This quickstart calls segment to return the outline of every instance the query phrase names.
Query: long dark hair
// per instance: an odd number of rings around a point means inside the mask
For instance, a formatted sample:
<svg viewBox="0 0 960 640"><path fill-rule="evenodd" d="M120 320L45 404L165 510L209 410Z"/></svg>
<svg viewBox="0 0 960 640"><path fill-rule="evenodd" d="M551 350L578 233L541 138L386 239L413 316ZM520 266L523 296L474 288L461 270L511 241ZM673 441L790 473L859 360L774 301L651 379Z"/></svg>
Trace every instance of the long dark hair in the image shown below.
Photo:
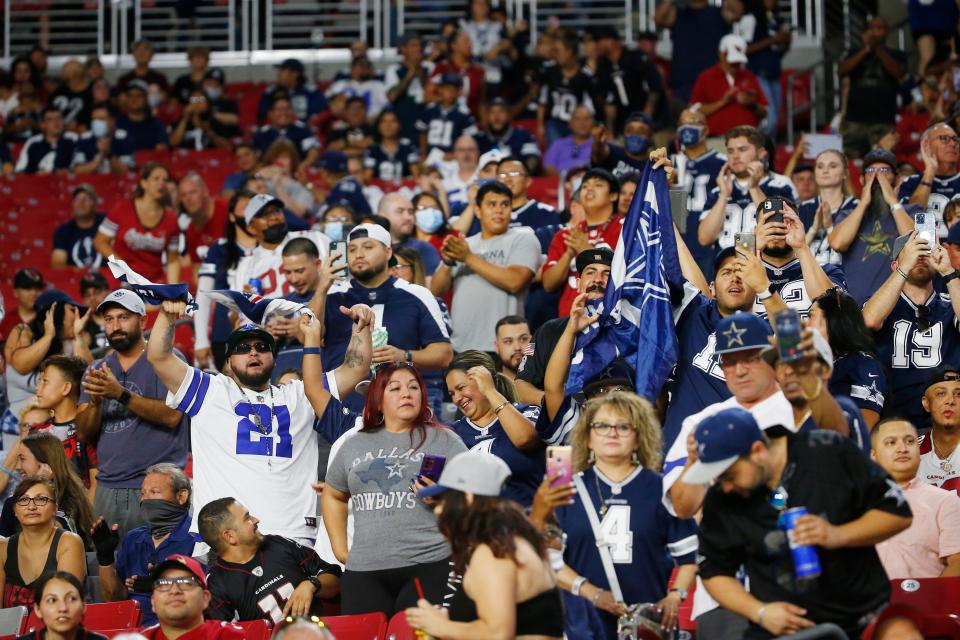
<svg viewBox="0 0 960 640"><path fill-rule="evenodd" d="M224 236L227 242L225 246L226 258L224 268L228 271L236 267L243 254L236 241L237 236L236 229L239 226L246 231L246 226L243 220L243 212L236 211L237 204L242 198L252 199L256 194L252 191L248 189L241 189L233 194L228 204L228 212L232 213L234 217L233 221L228 217L224 231Z"/></svg>
<svg viewBox="0 0 960 640"><path fill-rule="evenodd" d="M87 498L85 489L73 467L66 457L62 442L53 433L39 432L28 435L21 442L40 463L47 464L51 469L56 490L55 496L60 510L73 520L79 531L86 533L91 529L94 523L94 514L92 506Z"/></svg>
<svg viewBox="0 0 960 640"><path fill-rule="evenodd" d="M413 449L419 449L426 440L428 427L443 428L441 424L437 422L432 410L423 378L416 367L405 362L389 362L378 367L376 374L368 388L366 396L366 402L362 413L363 425L360 431L364 433L376 432L384 427L384 417L382 412L384 391L394 372L401 370L407 370L414 376L420 388L421 405L419 414L415 417L415 425L411 431L410 438L413 446L413 431L417 432L420 440Z"/></svg>
<svg viewBox="0 0 960 640"><path fill-rule="evenodd" d="M145 196L145 192L140 182L146 181L152 174L156 170L161 169L167 174L168 180L172 175L167 167L161 163L157 162L149 162L143 166L140 172L139 177L135 190L135 197L138 198ZM163 202L163 206L167 206L167 202Z"/></svg>
<svg viewBox="0 0 960 640"><path fill-rule="evenodd" d="M458 490L449 490L443 493L443 509L437 521L439 531L450 542L455 570L459 573L463 573L475 548L481 544L486 544L497 558L509 558L516 561L517 537L527 541L542 559L546 559L546 545L540 533L526 517L517 503L496 497L474 495L472 504L468 506L465 494Z"/></svg>
<svg viewBox="0 0 960 640"><path fill-rule="evenodd" d="M78 578L71 573L63 571L49 571L42 574L35 582L33 588L34 603L38 605L41 602L46 585L53 580L60 580L68 583L72 586L77 589L81 600L85 599L86 594L84 585Z"/></svg>
<svg viewBox="0 0 960 640"><path fill-rule="evenodd" d="M384 108L378 115L374 124L374 139L377 144L381 144L383 141L382 135L380 132L380 126L383 119L386 115L393 115L398 121L399 128L395 139L399 142L402 137L402 123L399 118L399 115L391 108Z"/></svg>
<svg viewBox="0 0 960 640"><path fill-rule="evenodd" d="M54 322L55 334L44 357L62 354L64 350L62 335L64 327L64 319L66 311L66 305L62 303L58 303L54 311ZM28 323L28 327L30 328L33 342L35 342L45 335L45 321L47 315L53 307L52 306L38 308L34 319Z"/></svg>
<svg viewBox="0 0 960 640"><path fill-rule="evenodd" d="M503 374L497 371L493 358L485 352L477 350L466 350L456 355L446 370L445 375L454 370L466 372L472 367L480 366L488 370L492 376L496 390L511 403L517 402L517 396L515 387L512 381Z"/></svg>
<svg viewBox="0 0 960 640"><path fill-rule="evenodd" d="M876 356L876 348L870 331L866 328L861 308L854 298L835 287L828 290L814 300L822 311L826 321L830 347L834 353L835 357L863 352Z"/></svg>

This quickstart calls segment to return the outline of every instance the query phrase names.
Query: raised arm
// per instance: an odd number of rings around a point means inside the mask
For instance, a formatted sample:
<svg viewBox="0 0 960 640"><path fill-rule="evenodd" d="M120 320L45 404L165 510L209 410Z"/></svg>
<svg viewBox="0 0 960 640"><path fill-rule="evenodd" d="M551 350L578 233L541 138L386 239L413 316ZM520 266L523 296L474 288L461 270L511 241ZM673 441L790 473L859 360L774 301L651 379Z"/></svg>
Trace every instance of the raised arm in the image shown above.
<svg viewBox="0 0 960 640"><path fill-rule="evenodd" d="M162 304L160 312L157 316L147 347L147 353L148 359L161 381L171 393L176 393L180 388L189 369L188 365L177 357L173 352L173 340L176 321L186 313L186 303L181 301L166 300Z"/></svg>
<svg viewBox="0 0 960 640"><path fill-rule="evenodd" d="M576 341L576 335L585 327L594 323L599 319L599 315L588 316L585 307L587 298L586 294L581 293L574 300L572 304L569 319L552 353L545 372L544 381L544 397L549 419L554 420L566 396L566 385L571 357Z"/></svg>
<svg viewBox="0 0 960 640"><path fill-rule="evenodd" d="M477 366L470 368L467 372L467 377L473 381L495 409L501 425L513 445L522 450L527 450L540 446L542 442L538 435L534 424L520 413L497 389L490 371L484 367Z"/></svg>
<svg viewBox="0 0 960 640"><path fill-rule="evenodd" d="M696 237L702 246L710 246L716 241L722 231L726 208L732 193L734 176L729 166L726 162L721 168L716 179L719 193L717 199L711 207L705 217L700 220Z"/></svg>
<svg viewBox="0 0 960 640"><path fill-rule="evenodd" d="M919 238L914 233L901 251L896 262L896 267L888 278L865 304L863 308L863 316L866 327L874 331L878 331L896 305L907 279L907 275L922 255L930 255L929 246L925 239Z"/></svg>

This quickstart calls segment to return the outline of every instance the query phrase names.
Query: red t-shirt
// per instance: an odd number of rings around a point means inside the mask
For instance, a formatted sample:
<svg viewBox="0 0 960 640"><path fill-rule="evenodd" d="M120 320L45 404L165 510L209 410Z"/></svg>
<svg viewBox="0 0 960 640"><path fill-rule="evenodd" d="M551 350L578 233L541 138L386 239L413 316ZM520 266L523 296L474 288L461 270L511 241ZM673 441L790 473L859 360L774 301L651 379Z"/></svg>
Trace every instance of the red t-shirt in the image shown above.
<svg viewBox="0 0 960 640"><path fill-rule="evenodd" d="M698 77L693 89L690 102L706 104L721 100L731 86L736 86L739 91L754 92L759 104L766 106L767 101L755 75L745 68L739 70L732 76L728 76L719 63L704 70ZM757 126L759 119L755 111L734 101L708 116L708 125L711 136L722 136L730 129L736 126L745 125Z"/></svg>
<svg viewBox="0 0 960 640"><path fill-rule="evenodd" d="M624 220L621 216L617 216L602 225L589 226L584 222L580 224L580 229L585 231L592 246L607 247L614 251L622 231ZM569 316L572 303L577 294L577 284L578 274L574 258L570 263L566 282L563 287L560 301L558 305L558 317ZM568 228L563 228L554 235L549 248L546 261L541 269L541 273L548 268L558 263L566 250L565 240Z"/></svg>
<svg viewBox="0 0 960 640"><path fill-rule="evenodd" d="M168 249L178 250L180 243L180 232L176 216L170 209L165 209L160 222L151 228L145 227L138 219L132 199L125 199L117 202L98 228L99 232L114 238L114 250L117 257L126 261L130 268L148 280L155 282L165 282L164 255Z"/></svg>
<svg viewBox="0 0 960 640"><path fill-rule="evenodd" d="M215 621L206 621L198 627L180 636L177 640L244 640L246 634L242 628L229 622ZM148 640L168 640L159 624L139 631Z"/></svg>
<svg viewBox="0 0 960 640"><path fill-rule="evenodd" d="M478 119L482 91L485 79L485 73L482 65L470 64L466 68L454 66L448 59L436 64L430 76L431 80L445 73L454 73L460 75L463 79L462 93L466 98L468 107L474 117Z"/></svg>
<svg viewBox="0 0 960 640"><path fill-rule="evenodd" d="M214 244L223 237L228 217L228 206L226 201L218 199L214 201L213 214L204 227L200 228L195 227L188 217L184 232L187 250L192 261L196 264L202 263L210 246Z"/></svg>
<svg viewBox="0 0 960 640"><path fill-rule="evenodd" d="M0 341L5 341L16 326L24 322L24 320L19 316L18 306L15 301L12 306L6 309L4 318L0 326Z"/></svg>

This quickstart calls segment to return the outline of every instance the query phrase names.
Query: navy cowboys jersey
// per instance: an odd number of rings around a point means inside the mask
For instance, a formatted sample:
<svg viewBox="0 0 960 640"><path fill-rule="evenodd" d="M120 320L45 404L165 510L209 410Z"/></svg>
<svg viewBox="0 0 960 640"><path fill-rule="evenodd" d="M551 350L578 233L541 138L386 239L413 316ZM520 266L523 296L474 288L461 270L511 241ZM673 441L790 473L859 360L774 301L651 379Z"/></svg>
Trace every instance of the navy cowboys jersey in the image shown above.
<svg viewBox="0 0 960 640"><path fill-rule="evenodd" d="M832 396L846 395L862 410L871 410L881 415L883 410L887 388L886 374L882 365L874 356L866 353L856 353L842 356L835 360L831 377L829 383L829 390Z"/></svg>
<svg viewBox="0 0 960 640"><path fill-rule="evenodd" d="M545 452L543 446L524 451L516 447L512 442L498 419L484 427L479 427L466 416L450 425L469 449L493 454L506 462L512 472L501 492L501 497L513 500L524 506L530 506L537 489L545 476ZM515 403L512 405L527 419L536 424L540 413L540 406Z"/></svg>
<svg viewBox="0 0 960 640"><path fill-rule="evenodd" d="M541 154L538 143L532 133L525 129L509 126L501 135L496 135L488 130L481 132L475 136L482 154L495 148L509 151L509 155L516 158L526 158L531 156L539 158Z"/></svg>
<svg viewBox="0 0 960 640"><path fill-rule="evenodd" d="M609 142L607 145L609 153L604 161L594 166L606 169L619 178L630 173L642 173L646 164L646 160L638 160L629 156L623 147Z"/></svg>
<svg viewBox="0 0 960 640"><path fill-rule="evenodd" d="M930 418L921 405L921 398L925 389L926 381L933 368L960 361L960 336L957 319L948 296L934 292L924 305L916 305L902 292L894 308L874 336L881 362L888 370L888 384L887 413L907 418L919 429L930 427Z"/></svg>
<svg viewBox="0 0 960 640"><path fill-rule="evenodd" d="M276 624L283 620L283 609L297 586L309 578L326 573L340 576L342 572L339 566L324 562L313 549L288 538L274 535L265 535L257 552L251 560L245 563L234 563L218 558L208 573L208 584L212 598L205 614L206 619L226 621L244 621L264 619ZM316 616L324 613L315 598L309 612Z"/></svg>
<svg viewBox="0 0 960 640"><path fill-rule="evenodd" d="M795 259L784 265L776 267L764 261L768 277L772 286L779 294L784 303L790 308L796 310L805 319L813 302L804 285L802 270L799 260ZM846 289L846 279L843 270L837 265L822 265L822 269L831 282L842 289ZM765 308L758 298L755 302L753 312L762 317L766 317Z"/></svg>
<svg viewBox="0 0 960 640"><path fill-rule="evenodd" d="M950 201L960 198L960 173L950 176L936 176L933 181L933 186L927 201L926 211L932 211L936 214L938 226L938 233L941 238L946 236L947 228L943 221L943 210ZM914 193L923 177L919 173L905 179L900 186L898 194L902 203L906 204Z"/></svg>
<svg viewBox="0 0 960 640"><path fill-rule="evenodd" d="M612 482L591 466L580 474L600 522L600 531L609 546L616 574L626 603L657 602L666 596L668 580L675 564L691 564L695 562L698 545L696 523L691 519L679 519L669 513L661 501L662 477L659 473L639 467L620 483ZM584 500L576 496L572 505L561 507L555 512L561 527L567 536L564 558L566 564L594 584L606 590L610 588L600 557L597 543L585 510ZM615 616L600 612L609 637L615 637Z"/></svg>
<svg viewBox="0 0 960 640"><path fill-rule="evenodd" d="M418 148L405 138L401 138L397 151L392 153L387 150L380 144L371 145L367 150L364 159L364 168L372 170L374 179L398 182L412 175L411 167L420 161Z"/></svg>
<svg viewBox="0 0 960 640"><path fill-rule="evenodd" d="M704 210L709 193L716 187L716 178L720 170L727 160L726 156L715 150L710 150L694 160L682 153L673 155L672 160L677 170L679 184L688 194L687 206L689 214L698 213L697 217L692 220L699 220L699 213Z"/></svg>
<svg viewBox="0 0 960 640"><path fill-rule="evenodd" d="M734 180L732 192L725 209L723 226L717 242L720 248L733 247L736 233L754 231L756 224L756 207L746 186L742 185L738 180ZM781 196L795 202L799 199L794 186L788 177L770 171L758 185L766 197ZM703 209L701 220L707 216L709 211L719 198L719 187L714 187L709 193Z"/></svg>
<svg viewBox="0 0 960 640"><path fill-rule="evenodd" d="M281 138L288 140L296 147L302 156L311 150L320 148L320 142L309 128L303 123L298 121L280 130L270 125L263 125L255 134L252 143L255 148L262 154L276 141Z"/></svg>
<svg viewBox="0 0 960 640"><path fill-rule="evenodd" d="M32 174L40 172L51 173L57 170L68 169L73 165L74 153L78 138L76 134L71 132L64 132L58 140L52 144L47 140L44 134L36 134L28 139L21 150L15 168L15 172Z"/></svg>
<svg viewBox="0 0 960 640"><path fill-rule="evenodd" d="M433 103L426 108L416 123L417 130L426 134L426 149L428 153L435 148L445 152L452 151L454 143L462 134L476 135L477 131L475 120L467 107L459 102L446 109L438 103Z"/></svg>
<svg viewBox="0 0 960 640"><path fill-rule="evenodd" d="M665 448L674 441L685 417L717 402L727 399L731 395L715 352L716 342L715 327L722 318L717 308L716 300L705 296L687 282L683 302L674 309L674 318L678 340L679 351L676 365L670 379L670 398L663 425L663 442Z"/></svg>

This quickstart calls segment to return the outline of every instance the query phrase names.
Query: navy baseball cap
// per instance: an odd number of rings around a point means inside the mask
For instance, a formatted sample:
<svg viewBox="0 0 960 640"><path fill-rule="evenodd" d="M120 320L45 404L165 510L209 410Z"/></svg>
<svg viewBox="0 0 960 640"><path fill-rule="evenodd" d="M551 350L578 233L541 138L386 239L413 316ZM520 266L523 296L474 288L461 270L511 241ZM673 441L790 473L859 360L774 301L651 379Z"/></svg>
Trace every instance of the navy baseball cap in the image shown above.
<svg viewBox="0 0 960 640"><path fill-rule="evenodd" d="M896 171L898 165L896 157L893 153L885 149L879 148L875 148L867 153L863 158L862 163L862 168L865 169L871 165L877 163L882 163L886 164Z"/></svg>
<svg viewBox="0 0 960 640"><path fill-rule="evenodd" d="M38 310L47 309L56 303L71 305L77 307L81 314L86 312L87 307L77 302L66 293L59 289L48 289L39 295L34 304L34 308Z"/></svg>
<svg viewBox="0 0 960 640"><path fill-rule="evenodd" d="M442 85L449 85L458 87L462 87L462 78L459 74L447 72L442 74L439 78L437 84Z"/></svg>
<svg viewBox="0 0 960 640"><path fill-rule="evenodd" d="M736 248L731 246L731 247L724 248L718 251L714 258L713 265L715 272L718 271L720 266L726 258L737 255Z"/></svg>
<svg viewBox="0 0 960 640"><path fill-rule="evenodd" d="M347 172L347 156L343 152L337 151L327 151L319 160L319 166L323 169L334 172Z"/></svg>
<svg viewBox="0 0 960 640"><path fill-rule="evenodd" d="M955 224L950 227L946 236L946 237L941 240L941 244L956 244L960 245L960 224Z"/></svg>
<svg viewBox="0 0 960 640"><path fill-rule="evenodd" d="M768 338L773 333L769 323L752 313L744 312L737 312L721 320L717 325L715 332L717 342L715 353L719 354L730 353L753 349L764 349L770 346Z"/></svg>
<svg viewBox="0 0 960 640"><path fill-rule="evenodd" d="M755 442L762 441L764 437L752 413L738 407L726 409L706 418L699 423L695 431L698 459L684 475L684 482L691 484L707 484L715 479L735 463L738 458L748 453Z"/></svg>
<svg viewBox="0 0 960 640"><path fill-rule="evenodd" d="M290 70L298 72L302 74L305 70L303 63L299 60L295 58L287 58L277 65L276 64L276 68L281 69Z"/></svg>
<svg viewBox="0 0 960 640"><path fill-rule="evenodd" d="M602 387L618 385L626 387L632 390L634 387L634 380L633 371L623 359L618 357L611 365L584 385L583 392L588 397L592 395Z"/></svg>
<svg viewBox="0 0 960 640"><path fill-rule="evenodd" d="M227 342L227 356L229 357L238 343L249 338L258 338L262 340L270 346L272 352L276 353L276 343L274 337L264 329L259 326L252 324L245 324L234 330L229 336Z"/></svg>
<svg viewBox="0 0 960 640"><path fill-rule="evenodd" d="M213 80L223 85L225 81L225 74L223 70L219 68L210 68L206 73L203 80Z"/></svg>

